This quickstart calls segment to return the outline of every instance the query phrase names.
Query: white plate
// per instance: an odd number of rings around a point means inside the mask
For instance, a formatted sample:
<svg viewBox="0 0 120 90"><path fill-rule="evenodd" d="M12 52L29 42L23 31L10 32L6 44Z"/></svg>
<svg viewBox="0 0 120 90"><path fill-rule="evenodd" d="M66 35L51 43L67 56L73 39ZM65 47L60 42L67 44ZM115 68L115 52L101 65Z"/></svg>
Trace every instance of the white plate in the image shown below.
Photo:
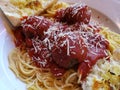
<svg viewBox="0 0 120 90"><path fill-rule="evenodd" d="M8 33L6 32L4 27L0 26L0 31L3 31L0 34L0 90L26 90L25 84L19 80L9 68L8 58L8 54L12 49L13 47L14 49L14 45ZM103 24L103 25L108 27L112 30L119 33L120 31L120 1L118 0L81 0L84 2L89 6L92 8L94 8L92 13L92 17L96 20L99 22L97 23ZM77 2L80 0L67 0L72 2L75 3L73 2ZM96 18L99 16L101 18ZM97 10L99 11L96 11Z"/></svg>

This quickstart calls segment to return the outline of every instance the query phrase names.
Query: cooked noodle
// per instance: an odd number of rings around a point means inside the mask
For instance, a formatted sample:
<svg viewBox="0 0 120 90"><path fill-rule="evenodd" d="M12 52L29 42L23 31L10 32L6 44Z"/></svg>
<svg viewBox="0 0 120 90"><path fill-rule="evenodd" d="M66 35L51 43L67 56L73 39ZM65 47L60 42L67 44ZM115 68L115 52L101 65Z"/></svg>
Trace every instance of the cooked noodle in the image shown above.
<svg viewBox="0 0 120 90"><path fill-rule="evenodd" d="M114 50L120 48L120 35L114 32L112 32L107 28L104 27L102 31L101 30L101 34L105 36L105 38L109 41L110 45L109 44L109 49L111 52L112 54Z"/></svg>
<svg viewBox="0 0 120 90"><path fill-rule="evenodd" d="M57 3L53 5L50 9L47 9L46 13L42 15L48 17L53 17L55 13L57 10L65 8L69 6L67 3L63 2L57 2Z"/></svg>
<svg viewBox="0 0 120 90"><path fill-rule="evenodd" d="M36 67L33 63L26 51L20 51L19 48L16 48L14 49L10 52L9 57L10 69L15 73L18 78L27 84L27 86L28 90L56 90L56 89L59 90L70 90L68 89L74 90L80 87L79 86L78 84L77 86L77 72L73 71L75 70L70 70L66 72L66 73L63 77L59 78L55 78L51 73L51 72L48 71L50 70L41 70L41 69Z"/></svg>

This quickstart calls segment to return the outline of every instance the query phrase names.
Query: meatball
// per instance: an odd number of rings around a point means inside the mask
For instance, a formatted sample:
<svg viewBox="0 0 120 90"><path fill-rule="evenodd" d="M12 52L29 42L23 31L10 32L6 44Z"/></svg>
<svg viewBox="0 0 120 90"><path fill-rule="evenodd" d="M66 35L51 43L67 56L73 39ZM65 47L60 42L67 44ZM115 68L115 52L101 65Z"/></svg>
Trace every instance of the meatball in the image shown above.
<svg viewBox="0 0 120 90"><path fill-rule="evenodd" d="M46 32L51 25L52 23L53 22L41 16L31 16L26 19L22 21L22 25L23 31L26 37L28 38L32 38L38 36L42 37L42 35L43 37L45 30Z"/></svg>
<svg viewBox="0 0 120 90"><path fill-rule="evenodd" d="M74 66L74 65L79 63L83 61L85 58L87 54L87 48L83 41L82 37L80 37L79 32L68 32L66 33L58 34L57 38L55 42L55 44L54 42L51 50L53 59L60 67L66 68L70 68Z"/></svg>
<svg viewBox="0 0 120 90"><path fill-rule="evenodd" d="M56 13L55 17L57 21L63 22L67 22L69 24L73 24L77 22L82 23L88 24L90 20L91 15L91 11L89 10L87 5L83 4L76 4L74 5L69 7L65 9L62 9L57 12Z"/></svg>

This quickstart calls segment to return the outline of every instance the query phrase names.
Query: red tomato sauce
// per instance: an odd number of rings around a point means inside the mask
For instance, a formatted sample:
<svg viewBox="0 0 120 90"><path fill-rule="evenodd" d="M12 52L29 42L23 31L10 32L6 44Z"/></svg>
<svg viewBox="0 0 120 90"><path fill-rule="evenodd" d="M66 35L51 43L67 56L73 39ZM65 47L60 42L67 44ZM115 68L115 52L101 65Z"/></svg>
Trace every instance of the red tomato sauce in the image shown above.
<svg viewBox="0 0 120 90"><path fill-rule="evenodd" d="M82 75L82 80L86 78L86 77L89 73L91 68L95 65L98 60L103 58L108 57L107 51L109 43L108 42L104 37L99 34L100 29L95 25L91 25L90 22L89 24L91 15L90 11L86 5L77 4L67 8L63 10L57 11L55 15L54 20L51 20L41 16L31 16L26 18L22 20L22 23L20 27L19 26L15 32L14 30L16 48L17 47L21 47L22 48L24 47L27 51L32 60L34 61L36 66L45 69L50 69L51 73L56 77L63 76L64 74L68 69L77 67L77 71ZM79 18L77 17L80 16Z"/></svg>

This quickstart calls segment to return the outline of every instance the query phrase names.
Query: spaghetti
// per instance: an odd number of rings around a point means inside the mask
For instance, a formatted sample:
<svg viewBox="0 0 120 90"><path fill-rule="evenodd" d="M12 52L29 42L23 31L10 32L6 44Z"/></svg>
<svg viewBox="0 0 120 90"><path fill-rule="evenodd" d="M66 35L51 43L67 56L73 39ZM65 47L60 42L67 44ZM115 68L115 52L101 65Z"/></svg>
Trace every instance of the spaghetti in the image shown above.
<svg viewBox="0 0 120 90"><path fill-rule="evenodd" d="M66 90L70 89L75 90L80 88L78 84L77 83L77 72L73 71L75 70L70 70L66 72L64 76L60 78L55 78L51 73L49 70L41 70L41 69L36 67L32 62L32 61L29 56L27 52L26 51L22 51L22 52L18 49L20 48L16 48L12 50L12 51L9 55L9 61L11 70L13 70L13 71L19 79L26 83L27 85L28 90L59 90L63 89L61 90Z"/></svg>
<svg viewBox="0 0 120 90"><path fill-rule="evenodd" d="M91 89L95 90L101 88L100 86L94 86L97 85L93 82L99 82L93 77L92 77L94 79L92 83L87 81L92 80L88 77L93 73L93 76L97 74L94 72L97 71L95 67L99 66L103 71L104 73L106 70L104 66L103 66L105 61L105 64L111 65L112 60L118 64L113 71L116 74L119 70L119 62L114 60L113 53L116 49L120 48L120 42L118 38L120 38L120 35L108 30L105 28L97 28L96 26L92 26L90 25L86 26L89 22L89 17L90 13L88 13L87 15L86 13L87 19L88 20L84 20L85 16L81 16L79 19L83 22L77 21L81 23L82 27L77 24L71 26L71 22L68 21L70 20L66 20L70 27L69 27L65 24L62 25L58 23L54 23L48 20L43 17L39 17L40 20L42 20L42 24L46 25L47 22L47 27L44 27L46 28L40 27L41 28L43 28L48 38L46 39L45 37L44 42L45 43L47 42L49 50L53 50L50 44L54 45L56 43L60 45L61 46L65 43L67 44L65 44L67 47L71 47L69 45L74 42L68 42L69 40L73 40L70 38L74 36L78 37L79 34L82 36L82 40L80 36L79 39L80 40L79 45L81 44L83 48L81 49L84 50L88 50L89 51L91 55L96 54L95 62L89 61L94 65L95 63L95 66L86 69L89 73L87 77L86 72L79 71L81 72L78 73L75 68L79 68L77 67L71 68L73 64L67 67L63 65L62 65L56 61L57 65L61 65L60 66L59 68L58 66L56 71L59 73L54 72L52 74L48 64L44 63L45 62L41 60L39 64L34 61L34 59L38 60L39 58L38 59L37 55L42 56L42 58L47 57L46 60L50 60L49 62L51 63L51 59L48 59L49 55L48 56L48 51L45 51L46 49L39 39L39 37L35 37L35 38L32 42L33 45L31 50L35 52L38 54L35 54L30 54L34 52L27 50L31 47L31 42L28 38L31 38L31 35L34 36L39 34L41 38L44 33L44 32L33 32L33 33L26 31L32 29L24 24L28 23L27 24L31 22L24 21L23 20L23 25L25 34L27 37L26 41L24 42L30 43L27 46L27 49L25 49L26 47L22 46L25 44L21 44L21 40L25 40L21 38L19 40L20 42L15 43L20 47L17 47L10 52L9 57L8 56L9 60L10 69L15 73L18 78L27 84L27 89L30 90L82 90L82 89L86 90L86 87L90 86L87 89L93 88ZM56 11L61 8L69 7L68 6L68 4L64 3L57 3L52 7L46 11L46 13L42 15L48 17L54 17ZM108 87L107 90L109 90L111 86L115 89L119 90L120 88L120 79L119 74L118 72L116 78L118 79L115 83L111 78L104 78L106 77L111 77L107 73L106 76L99 76L106 79L104 80L110 80L110 82L106 84L105 88ZM75 49L66 48L67 53L68 57L71 53L70 50L72 50L73 55L69 58L74 58L74 53L76 53ZM68 33L71 28L74 32L74 29L78 28L79 26L79 29L83 28L83 32L82 30L81 33L72 33L73 32ZM56 17L56 21L64 22L62 18L66 19L67 17L66 16L62 17L55 16ZM97 42L99 41L93 42L91 42L94 34L97 41L98 39L102 41L102 43ZM65 40L67 42L63 42L61 45L61 42L55 42L54 41L55 38L56 41L58 37L64 41ZM68 13L69 10L73 10L69 8L65 10L65 14L69 16L69 18L71 17L67 14L71 14L73 13ZM32 19L30 17L26 19L29 20L36 20L35 23L38 22L38 21L36 17ZM84 57L85 58L89 59L86 55L86 53L82 51L80 51ZM77 14L72 17L74 19L72 23L76 23L75 22ZM62 34L64 30L68 30L64 33L64 38L61 38ZM15 37L19 37L19 33L21 36L22 34L21 30ZM62 69L63 71L58 71L61 70L61 67L65 68L66 72L64 73L64 69ZM73 63L75 64L77 63L78 64L83 62L80 59L79 63L77 62ZM59 28L57 27L61 28L58 30L63 30L61 31L53 31L55 30ZM38 52L40 51L36 51L39 50L44 53L41 54L37 53ZM99 85L104 85L102 80L98 83L102 83L102 84ZM57 36L52 39L48 40L49 38L53 38L52 36L56 36L55 35ZM110 60L111 62L108 61L108 55L109 57L110 55ZM91 39L91 41L84 39L87 38ZM106 42L110 42L109 47L107 47L108 43ZM86 77L86 80L81 80L81 79ZM83 10L86 9L83 4ZM54 75L59 76L60 74L60 77L55 77ZM77 37L73 39L77 41ZM77 47L78 43L74 43ZM87 46L89 46L88 49L86 49L86 45ZM83 78L82 74L86 74ZM97 61L96 57L97 58L101 60ZM102 73L99 70L98 71L98 73ZM92 49L96 49L91 52ZM40 28L38 27L40 26L36 27L36 25L35 28ZM63 12L59 10L60 13ZM54 56L57 55L53 53ZM100 51L101 52L103 53L101 55ZM96 28L95 30L92 28ZM87 33L86 35L86 31L87 29ZM91 47L95 46L95 48ZM113 67L111 66L109 69ZM84 44L85 46L85 47L83 47ZM62 55L60 52L59 55L60 53L62 57ZM84 21L85 24L83 24ZM48 30L48 31L45 30L49 29ZM53 41L51 41L49 40L53 40ZM87 43L87 44L84 43L88 42ZM101 63L102 61L103 65ZM52 32L51 29L53 30ZM109 55L108 54L109 51Z"/></svg>
<svg viewBox="0 0 120 90"><path fill-rule="evenodd" d="M65 8L69 6L67 3L63 2L58 2L51 7L52 8L47 9L46 13L42 15L48 17L53 17L55 14L57 10Z"/></svg>

